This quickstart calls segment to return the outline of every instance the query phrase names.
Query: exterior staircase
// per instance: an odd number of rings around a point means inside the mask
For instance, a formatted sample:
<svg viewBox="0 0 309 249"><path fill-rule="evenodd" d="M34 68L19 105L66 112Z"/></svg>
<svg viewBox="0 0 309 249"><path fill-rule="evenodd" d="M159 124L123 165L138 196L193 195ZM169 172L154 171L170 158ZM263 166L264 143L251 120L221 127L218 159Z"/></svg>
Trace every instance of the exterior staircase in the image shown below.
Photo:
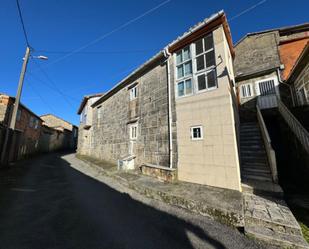
<svg viewBox="0 0 309 249"><path fill-rule="evenodd" d="M253 121L249 122L243 122L240 127L240 140L241 162L241 171L242 187L244 192L255 193L260 193L268 195L277 196L282 196L282 191L281 187L273 182L271 172L268 163L267 155L264 146L260 129L257 121Z"/></svg>
<svg viewBox="0 0 309 249"><path fill-rule="evenodd" d="M240 127L240 148L241 170L241 176L243 193L244 207L244 228L245 234L267 242L272 244L289 248L296 248L309 249L309 246L303 238L300 226L285 202L282 198L283 192L281 188L278 184L274 183L268 160L267 154L258 121L253 118L242 120Z"/></svg>

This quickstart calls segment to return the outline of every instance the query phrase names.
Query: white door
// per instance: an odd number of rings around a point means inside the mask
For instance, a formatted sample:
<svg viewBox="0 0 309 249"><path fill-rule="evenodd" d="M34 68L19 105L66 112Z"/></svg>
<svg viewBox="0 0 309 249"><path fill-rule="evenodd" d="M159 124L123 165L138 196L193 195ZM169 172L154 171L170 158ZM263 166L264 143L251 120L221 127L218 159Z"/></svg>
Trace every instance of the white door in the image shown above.
<svg viewBox="0 0 309 249"><path fill-rule="evenodd" d="M269 79L261 81L260 81L256 83L256 91L258 95L258 104L261 109L265 109L278 107L277 106L277 98L278 92L276 84L275 79Z"/></svg>

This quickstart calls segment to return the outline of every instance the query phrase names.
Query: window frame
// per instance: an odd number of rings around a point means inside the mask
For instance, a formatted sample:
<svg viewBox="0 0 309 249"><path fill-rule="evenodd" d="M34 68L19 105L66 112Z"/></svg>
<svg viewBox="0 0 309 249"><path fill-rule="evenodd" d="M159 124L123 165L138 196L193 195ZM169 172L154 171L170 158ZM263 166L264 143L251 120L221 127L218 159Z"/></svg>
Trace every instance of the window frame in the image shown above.
<svg viewBox="0 0 309 249"><path fill-rule="evenodd" d="M137 140L138 136L138 125L136 122L135 124L131 124L129 127L129 134L130 140L135 140L133 141ZM132 135L135 133L135 136ZM133 134L134 129L135 131Z"/></svg>
<svg viewBox="0 0 309 249"><path fill-rule="evenodd" d="M254 95L252 83L248 83L240 85L240 88L241 98L250 98L254 97ZM244 96L243 88L245 88L246 93L246 96ZM248 86L250 89L250 95L247 94L248 92Z"/></svg>
<svg viewBox="0 0 309 249"><path fill-rule="evenodd" d="M209 67L207 67L206 54L212 51L213 51L214 55L214 60L216 59L215 54L215 46L213 37L213 33L212 32L208 34L199 39L194 42L193 41L194 49L194 59L196 71L196 74L199 74L205 71L211 71L211 69L216 67L216 61L215 64ZM205 49L205 38L211 35L212 37L212 41L213 47L207 50L203 50ZM199 70L197 70L197 58L201 56L203 56L204 68ZM196 44L199 40L203 40L202 41L203 52L197 55L196 52Z"/></svg>
<svg viewBox="0 0 309 249"><path fill-rule="evenodd" d="M22 110L20 109L18 109L16 119L16 121L20 121L21 119L22 114Z"/></svg>
<svg viewBox="0 0 309 249"><path fill-rule="evenodd" d="M217 68L216 61L216 52L214 39L213 32L211 32L192 42L188 45L180 49L174 53L174 74L175 94L177 99L186 97L214 90L218 88L218 80L216 66ZM191 60L192 74L184 76L180 78L177 78L178 74L178 66L187 62ZM185 89L184 91L184 95L179 96L178 85L182 82L184 82L184 89L186 86L185 81L191 79L192 89L191 93L187 94ZM188 46L190 53L190 59L185 60L180 63L177 63L177 55L181 51L183 57L184 51ZM206 54L213 51L214 55L214 65L207 67L206 64ZM199 90L198 83L198 76L203 75L201 74L205 74L206 82L206 88ZM197 57L201 56L203 54L204 60L205 68L197 71L197 62L196 64ZM208 89L207 76L210 72L214 74L215 86L209 87ZM212 36L212 48L205 50L205 38L210 35ZM196 56L196 42L202 39L203 52Z"/></svg>
<svg viewBox="0 0 309 249"><path fill-rule="evenodd" d="M204 138L203 130L203 126L201 125L197 125L195 126L191 126L190 129L190 136L192 141L194 141L203 140ZM194 134L193 129L197 129L196 128L200 129L200 137L194 137Z"/></svg>
<svg viewBox="0 0 309 249"><path fill-rule="evenodd" d="M188 78L192 77L193 73L192 49L191 43L179 50L180 51L175 52L175 77L176 81L183 81ZM177 55L181 50L182 56L183 59L184 50L187 48L189 48L189 58L186 60L182 60L182 62L178 63L177 62ZM189 61L191 64L191 73L187 75L185 75L185 63L186 65ZM183 70L183 75L182 77L178 78L178 67L181 66L182 66L184 71Z"/></svg>
<svg viewBox="0 0 309 249"><path fill-rule="evenodd" d="M138 98L138 85L137 85L133 86L133 87L129 89L130 95L130 101L132 101Z"/></svg>

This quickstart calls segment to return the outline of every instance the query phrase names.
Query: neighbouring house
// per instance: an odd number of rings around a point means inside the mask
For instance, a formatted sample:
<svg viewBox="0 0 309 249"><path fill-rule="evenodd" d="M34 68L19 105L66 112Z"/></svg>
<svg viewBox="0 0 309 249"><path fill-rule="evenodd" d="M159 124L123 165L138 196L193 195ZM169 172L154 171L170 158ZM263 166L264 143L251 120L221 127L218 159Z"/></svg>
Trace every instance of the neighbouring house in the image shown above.
<svg viewBox="0 0 309 249"><path fill-rule="evenodd" d="M52 142L48 145L49 150L64 149L70 149L75 150L77 146L78 131L78 127L74 125L69 122L62 119L52 114L46 114L41 116L40 116L43 121L43 126L45 127L43 131L43 135L47 136L42 138L45 142L46 141L48 140ZM62 132L61 138L58 132ZM45 147L46 151L47 147Z"/></svg>
<svg viewBox="0 0 309 249"><path fill-rule="evenodd" d="M80 154L87 155L91 155L91 148L92 148L91 144L93 141L93 137L91 136L93 129L92 123L93 119L93 109L92 104L98 100L103 94L101 93L97 93L99 94L95 94L84 96L79 108L77 114L80 115L80 124L79 128L77 152Z"/></svg>
<svg viewBox="0 0 309 249"><path fill-rule="evenodd" d="M277 98L281 99L288 105L292 105L294 101L291 89L286 83L287 77L309 39L309 23L304 24L257 32L248 34L239 41L235 46L235 58L234 63L236 84L237 84L239 102L244 107L254 108L257 102L261 109L266 109L278 107Z"/></svg>
<svg viewBox="0 0 309 249"><path fill-rule="evenodd" d="M308 39L306 45L303 49L300 55L297 59L293 66L286 75L286 79L287 81L292 87L295 93L295 105L300 106L309 105L309 42Z"/></svg>
<svg viewBox="0 0 309 249"><path fill-rule="evenodd" d="M16 149L11 150L9 157L9 161L13 161L38 152L39 150L39 141L42 124L43 120L24 105L20 104L18 109L16 122L15 129L16 132L11 142L11 147ZM3 127L5 130L9 125L14 106L15 98L4 94L0 94L0 123Z"/></svg>
<svg viewBox="0 0 309 249"><path fill-rule="evenodd" d="M233 64L234 51L229 26L224 12L220 11L189 29L189 31L180 36L125 78L91 105L92 118L91 129L87 136L87 140L80 137L78 152L84 153L83 146L89 146L87 152L90 156L114 163L118 163L118 168L131 169L140 167L143 173L155 176L165 180L171 180L178 178L179 180L241 191L241 185L238 146L238 118L237 101L235 95ZM77 113L82 114L81 108Z"/></svg>

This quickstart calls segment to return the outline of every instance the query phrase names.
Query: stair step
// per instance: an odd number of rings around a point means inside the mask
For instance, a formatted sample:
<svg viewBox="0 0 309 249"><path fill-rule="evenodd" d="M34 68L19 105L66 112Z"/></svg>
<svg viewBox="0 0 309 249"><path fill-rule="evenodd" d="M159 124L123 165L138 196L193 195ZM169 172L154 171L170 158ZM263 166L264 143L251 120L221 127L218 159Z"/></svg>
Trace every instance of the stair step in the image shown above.
<svg viewBox="0 0 309 249"><path fill-rule="evenodd" d="M260 156L267 157L267 155L265 151L266 150L254 150L244 149L246 150L241 150L241 154L243 155L254 156Z"/></svg>
<svg viewBox="0 0 309 249"><path fill-rule="evenodd" d="M271 229L266 229L268 228L258 226L250 225L245 225L245 234L249 235L266 242L279 246L291 248L308 249L309 249L309 245L308 244L301 235L293 235L284 233L276 232Z"/></svg>
<svg viewBox="0 0 309 249"><path fill-rule="evenodd" d="M267 159L265 157L251 156L246 156L248 155L244 156L242 154L241 159L241 161L244 163L252 163L257 162L266 164L267 163Z"/></svg>
<svg viewBox="0 0 309 249"><path fill-rule="evenodd" d="M255 175L242 175L242 178L248 180L256 180L268 182L272 182L272 178L270 177L261 176Z"/></svg>
<svg viewBox="0 0 309 249"><path fill-rule="evenodd" d="M242 167L241 171L254 173L270 174L271 174L271 173L270 169L265 168L267 167L263 168L254 168L246 167Z"/></svg>
<svg viewBox="0 0 309 249"><path fill-rule="evenodd" d="M246 149L251 150L264 150L264 146L262 145L258 145L252 144L254 145L240 145L241 150L248 150Z"/></svg>
<svg viewBox="0 0 309 249"><path fill-rule="evenodd" d="M264 167L268 168L268 163L266 162L267 163L261 162L249 162L251 163L242 162L242 166L249 167L263 168Z"/></svg>
<svg viewBox="0 0 309 249"><path fill-rule="evenodd" d="M279 197L283 197L283 191L281 187L277 184L272 182L256 180L252 179L248 179L242 178L242 190L244 193L255 194L259 194L264 196Z"/></svg>

